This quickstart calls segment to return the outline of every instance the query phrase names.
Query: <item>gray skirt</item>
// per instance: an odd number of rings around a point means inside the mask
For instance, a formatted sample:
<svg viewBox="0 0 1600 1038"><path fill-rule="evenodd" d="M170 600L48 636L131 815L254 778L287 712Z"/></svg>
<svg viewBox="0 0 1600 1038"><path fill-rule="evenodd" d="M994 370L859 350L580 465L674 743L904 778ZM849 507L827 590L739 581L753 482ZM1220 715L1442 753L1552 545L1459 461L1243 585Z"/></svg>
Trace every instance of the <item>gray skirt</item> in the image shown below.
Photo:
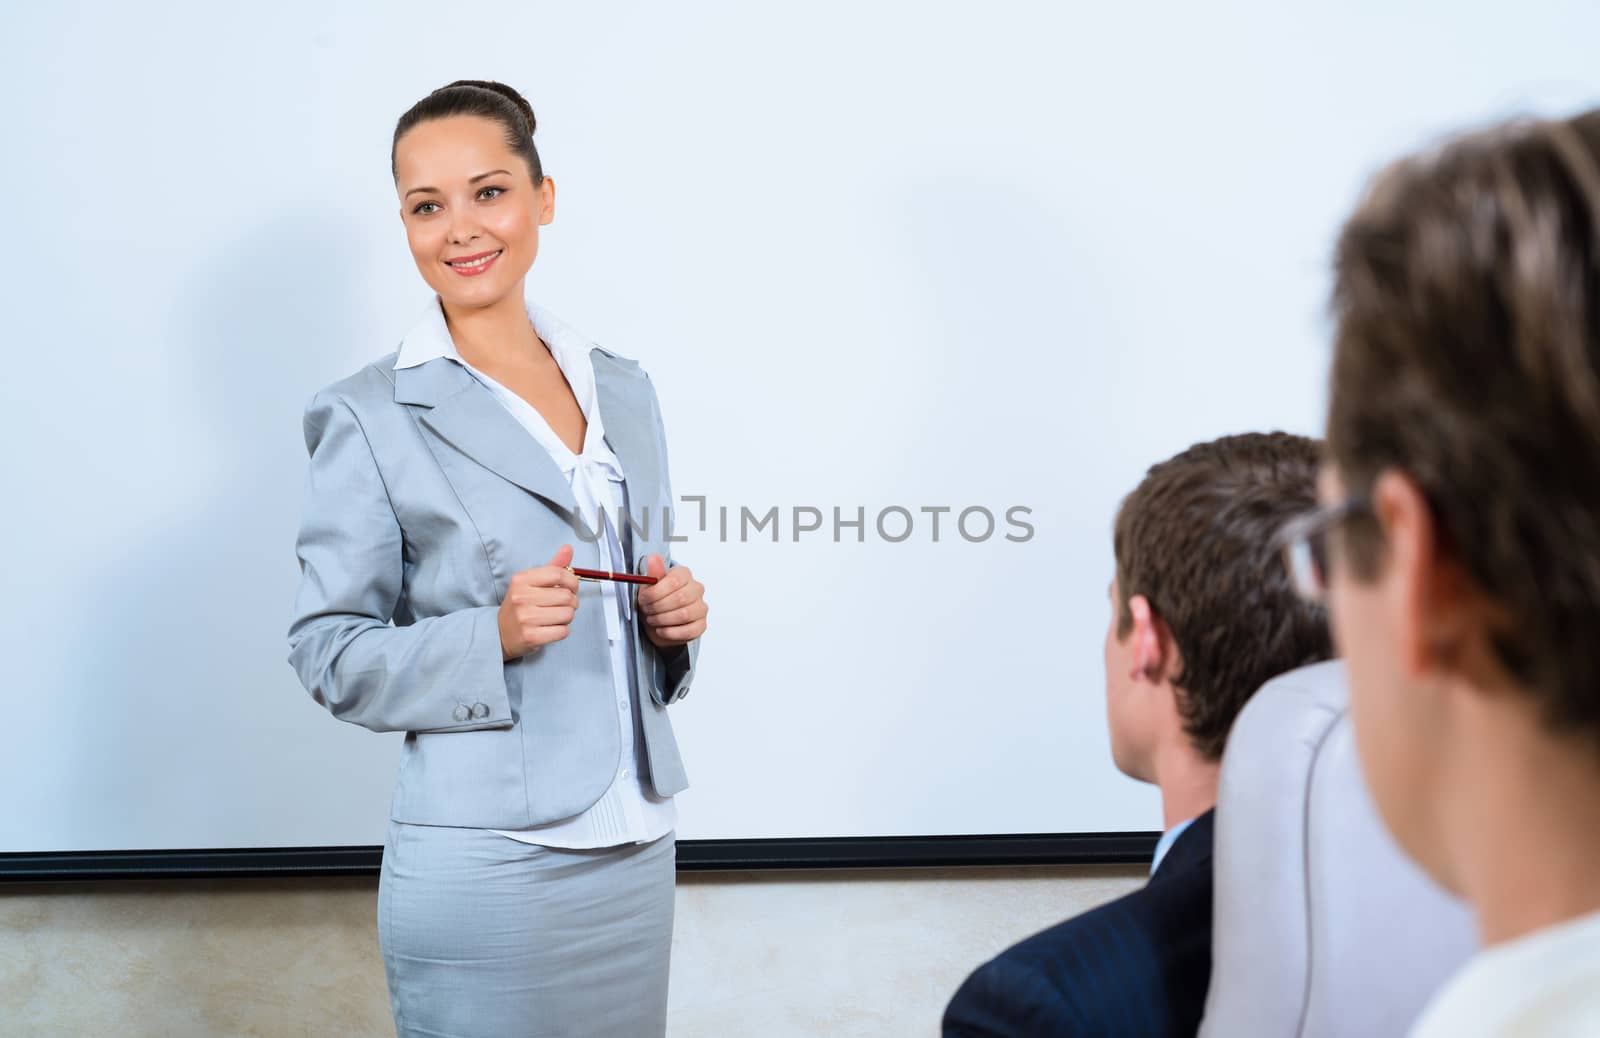
<svg viewBox="0 0 1600 1038"><path fill-rule="evenodd" d="M504 1038L508 1036L637 1038L664 1035L674 906L675 840L673 833L649 844L593 850L568 850L525 844L489 830L391 823L383 857L378 902L378 930L396 1027L399 1038Z"/></svg>

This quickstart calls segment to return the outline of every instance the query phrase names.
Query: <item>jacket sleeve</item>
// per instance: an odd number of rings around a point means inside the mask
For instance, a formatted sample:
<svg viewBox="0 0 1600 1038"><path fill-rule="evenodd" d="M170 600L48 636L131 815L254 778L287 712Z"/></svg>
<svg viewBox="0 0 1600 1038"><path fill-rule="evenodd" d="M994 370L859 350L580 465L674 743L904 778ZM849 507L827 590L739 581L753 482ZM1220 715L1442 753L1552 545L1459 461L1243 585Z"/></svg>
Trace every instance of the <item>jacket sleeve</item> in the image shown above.
<svg viewBox="0 0 1600 1038"><path fill-rule="evenodd" d="M288 635L289 661L312 698L339 719L376 731L465 731L513 727L498 627L498 606L473 607L392 627L403 584L402 531L364 429L348 403L326 389L313 397L304 414L304 434L310 458L303 516L296 547L302 574Z"/></svg>
<svg viewBox="0 0 1600 1038"><path fill-rule="evenodd" d="M660 648L647 641L651 649L661 656L664 667L664 704L669 705L681 700L688 694L695 670L702 635L687 643L669 650ZM668 559L669 568L678 564Z"/></svg>
<svg viewBox="0 0 1600 1038"><path fill-rule="evenodd" d="M682 646L664 650L649 641L641 615L639 621L639 634L649 649L661 659L664 668L663 693L663 705L670 705L688 695L694 674L699 650L703 635ZM671 486L665 430L658 399L652 382L650 392L657 439L660 450L662 483L666 501L671 505L675 502ZM669 569L679 564L672 556L670 540L664 562Z"/></svg>
<svg viewBox="0 0 1600 1038"><path fill-rule="evenodd" d="M1091 1026L1075 1012L1062 993L1026 964L1011 963L1002 955L977 969L958 990L947 1007L942 1020L942 1038L1023 1038L1027 1036L1073 1036L1083 1038L1105 1034L1134 1033L1102 1030Z"/></svg>

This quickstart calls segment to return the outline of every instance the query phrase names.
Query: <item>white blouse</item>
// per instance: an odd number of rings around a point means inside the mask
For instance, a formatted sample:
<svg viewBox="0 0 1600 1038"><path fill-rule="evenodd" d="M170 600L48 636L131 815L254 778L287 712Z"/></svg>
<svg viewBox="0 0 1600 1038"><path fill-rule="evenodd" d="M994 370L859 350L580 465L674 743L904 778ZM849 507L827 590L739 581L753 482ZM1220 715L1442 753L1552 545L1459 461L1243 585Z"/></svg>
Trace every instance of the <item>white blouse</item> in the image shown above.
<svg viewBox="0 0 1600 1038"><path fill-rule="evenodd" d="M536 333L546 343L585 416L587 427L582 453L574 455L533 405L462 359L452 341L437 295L425 317L429 333L408 336L395 368L412 367L443 356L461 365L476 377L548 454L569 481L583 521L591 531L611 527L598 540L601 568L615 572L631 572L617 541L613 523L624 514L624 474L619 460L605 441L590 354L592 344L549 312L528 302L527 311ZM673 799L657 797L645 784L638 716L638 691L629 662L636 633L630 585L604 580L599 583L609 639L611 668L622 745L617 771L609 788L593 806L570 819L525 830L493 830L518 841L560 848L598 848L653 841L671 832L677 821Z"/></svg>

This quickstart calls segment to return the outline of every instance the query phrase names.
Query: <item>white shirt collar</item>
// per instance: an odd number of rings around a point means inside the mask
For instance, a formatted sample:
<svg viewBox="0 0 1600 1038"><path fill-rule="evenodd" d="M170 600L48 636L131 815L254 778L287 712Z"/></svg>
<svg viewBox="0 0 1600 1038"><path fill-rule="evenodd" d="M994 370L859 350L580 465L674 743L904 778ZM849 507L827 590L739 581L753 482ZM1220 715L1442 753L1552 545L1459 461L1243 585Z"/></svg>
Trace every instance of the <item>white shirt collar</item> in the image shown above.
<svg viewBox="0 0 1600 1038"><path fill-rule="evenodd" d="M594 370L590 355L594 345L574 329L545 309L525 300L526 310L535 331L548 347L572 390L586 420L587 430L582 454L616 466L616 459L604 442L605 431L598 404ZM449 332L439 297L435 293L401 343L395 365L396 369L414 367L442 357L458 363L485 383L509 406L514 407L519 399L465 361L460 355ZM552 432L548 437L538 436L564 471L569 473L576 458Z"/></svg>
<svg viewBox="0 0 1600 1038"><path fill-rule="evenodd" d="M1190 818L1174 825L1163 833L1159 840L1155 850L1150 872L1153 876L1171 847L1181 835L1193 822L1195 818Z"/></svg>

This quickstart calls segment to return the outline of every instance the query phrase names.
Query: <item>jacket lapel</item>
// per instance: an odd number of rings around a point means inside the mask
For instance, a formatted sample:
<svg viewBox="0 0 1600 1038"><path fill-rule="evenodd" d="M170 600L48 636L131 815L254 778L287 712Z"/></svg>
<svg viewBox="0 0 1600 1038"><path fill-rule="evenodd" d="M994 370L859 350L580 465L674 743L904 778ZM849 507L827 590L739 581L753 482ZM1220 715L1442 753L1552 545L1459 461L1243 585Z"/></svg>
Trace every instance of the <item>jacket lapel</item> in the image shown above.
<svg viewBox="0 0 1600 1038"><path fill-rule="evenodd" d="M548 455L480 382L456 362L440 356L417 366L394 370L396 402L426 407L419 415L421 422L456 449L515 485L537 495L574 516L578 507L565 477Z"/></svg>
<svg viewBox="0 0 1600 1038"><path fill-rule="evenodd" d="M650 540L660 540L665 517L657 513L663 504L659 455L649 384L636 365L613 357L596 347L589 352L595 376L596 395L607 442L620 461L627 482L630 513L635 526Z"/></svg>

